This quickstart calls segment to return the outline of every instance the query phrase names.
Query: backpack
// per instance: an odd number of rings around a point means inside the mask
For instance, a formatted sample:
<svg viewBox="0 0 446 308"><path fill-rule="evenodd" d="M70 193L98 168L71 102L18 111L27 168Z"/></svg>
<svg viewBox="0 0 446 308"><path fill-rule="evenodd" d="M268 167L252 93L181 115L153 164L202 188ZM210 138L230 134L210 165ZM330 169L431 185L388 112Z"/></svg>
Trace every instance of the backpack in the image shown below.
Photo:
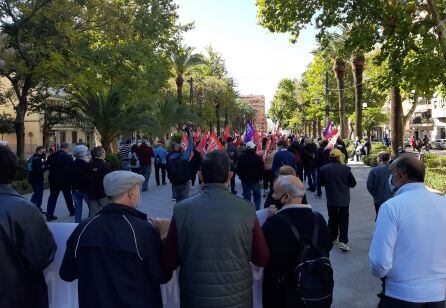
<svg viewBox="0 0 446 308"><path fill-rule="evenodd" d="M161 163L161 157L157 155L156 155L154 160L155 162L155 164L160 165Z"/></svg>
<svg viewBox="0 0 446 308"><path fill-rule="evenodd" d="M188 161L184 159L181 155L180 157L174 159L170 159L169 162L167 170L168 171L168 175L170 182L174 185L183 185L187 183L190 179L190 165Z"/></svg>
<svg viewBox="0 0 446 308"><path fill-rule="evenodd" d="M132 155L129 161L131 166L136 166L138 161L138 158L135 153L132 153Z"/></svg>
<svg viewBox="0 0 446 308"><path fill-rule="evenodd" d="M35 157L32 157L28 159L26 164L26 168L27 172L32 172L32 168L33 158Z"/></svg>
<svg viewBox="0 0 446 308"><path fill-rule="evenodd" d="M279 216L290 228L294 237L295 237L302 249L298 259L297 265L294 270L293 276L296 290L297 289L299 298L305 307L330 307L332 300L333 288L334 284L333 277L333 270L329 259L323 249L317 246L317 242L319 233L319 226L320 214L315 212L315 223L312 238L306 235L301 239L300 234L287 216L279 214Z"/></svg>

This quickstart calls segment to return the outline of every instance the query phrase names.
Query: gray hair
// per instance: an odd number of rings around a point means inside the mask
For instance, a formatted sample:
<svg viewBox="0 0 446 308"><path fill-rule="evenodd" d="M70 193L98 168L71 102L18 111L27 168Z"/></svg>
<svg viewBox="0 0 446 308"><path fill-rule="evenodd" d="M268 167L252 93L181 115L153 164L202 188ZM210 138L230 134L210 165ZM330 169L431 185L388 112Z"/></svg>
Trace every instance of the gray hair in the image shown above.
<svg viewBox="0 0 446 308"><path fill-rule="evenodd" d="M77 158L84 158L86 156L88 149L85 145L78 145L74 147L73 152L74 156Z"/></svg>
<svg viewBox="0 0 446 308"><path fill-rule="evenodd" d="M281 191L284 193L288 193L294 198L302 198L305 194L305 189L303 184L301 185L296 185L296 179L299 183L300 181L297 177L290 175L286 175L282 176L279 176L277 181L277 185L279 186Z"/></svg>

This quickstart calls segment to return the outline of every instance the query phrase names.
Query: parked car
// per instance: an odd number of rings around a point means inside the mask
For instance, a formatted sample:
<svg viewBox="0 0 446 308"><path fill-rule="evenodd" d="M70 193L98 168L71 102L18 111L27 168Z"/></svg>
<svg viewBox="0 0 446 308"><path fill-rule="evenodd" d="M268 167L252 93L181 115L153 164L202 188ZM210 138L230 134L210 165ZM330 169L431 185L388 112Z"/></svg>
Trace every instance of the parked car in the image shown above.
<svg viewBox="0 0 446 308"><path fill-rule="evenodd" d="M436 149L442 150L446 149L446 139L435 139L434 141L433 139L432 146Z"/></svg>

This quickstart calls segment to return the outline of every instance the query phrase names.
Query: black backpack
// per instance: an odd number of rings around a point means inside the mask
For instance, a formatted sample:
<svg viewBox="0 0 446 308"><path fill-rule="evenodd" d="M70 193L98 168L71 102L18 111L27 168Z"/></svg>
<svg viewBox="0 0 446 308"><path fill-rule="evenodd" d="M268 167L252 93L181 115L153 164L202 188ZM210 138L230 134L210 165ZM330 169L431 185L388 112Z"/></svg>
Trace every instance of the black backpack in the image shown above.
<svg viewBox="0 0 446 308"><path fill-rule="evenodd" d="M190 169L190 165L188 161L184 159L181 155L180 157L174 159L170 159L169 162L167 170L168 172L168 177L170 181L173 185L183 185L187 183L190 179L190 175L191 173Z"/></svg>
<svg viewBox="0 0 446 308"><path fill-rule="evenodd" d="M330 307L332 302L333 286L334 286L333 275L333 270L329 258L323 249L317 246L318 240L320 214L314 212L315 222L312 238L306 235L301 239L299 233L289 218L285 215L277 214L290 228L294 236L302 248L298 261L293 273L295 285L301 301L305 307Z"/></svg>

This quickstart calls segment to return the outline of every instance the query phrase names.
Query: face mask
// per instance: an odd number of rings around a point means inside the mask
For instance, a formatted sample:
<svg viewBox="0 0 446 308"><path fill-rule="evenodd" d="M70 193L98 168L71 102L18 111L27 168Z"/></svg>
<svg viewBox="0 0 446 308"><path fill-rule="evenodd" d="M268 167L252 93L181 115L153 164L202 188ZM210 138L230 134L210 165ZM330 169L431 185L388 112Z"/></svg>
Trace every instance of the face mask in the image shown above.
<svg viewBox="0 0 446 308"><path fill-rule="evenodd" d="M275 205L275 206L279 211L285 204L286 203L282 203L282 200L285 195L286 197L286 193L285 193L278 199L274 199L273 197L273 205Z"/></svg>
<svg viewBox="0 0 446 308"><path fill-rule="evenodd" d="M396 186L393 182L394 178L393 180L393 176L394 175L390 174L388 182L389 188L393 195L399 188L397 184Z"/></svg>

